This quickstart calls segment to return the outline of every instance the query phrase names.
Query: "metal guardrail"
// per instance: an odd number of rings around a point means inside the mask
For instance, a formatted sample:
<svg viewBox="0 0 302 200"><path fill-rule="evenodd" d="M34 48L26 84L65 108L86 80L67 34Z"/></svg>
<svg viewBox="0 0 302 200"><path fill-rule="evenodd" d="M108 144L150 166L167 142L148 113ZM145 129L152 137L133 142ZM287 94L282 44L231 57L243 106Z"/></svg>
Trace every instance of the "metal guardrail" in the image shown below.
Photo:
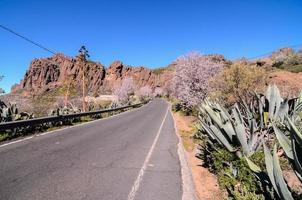
<svg viewBox="0 0 302 200"><path fill-rule="evenodd" d="M45 123L56 122L62 121L79 117L87 116L92 115L102 114L103 113L116 111L125 109L129 108L133 108L138 107L142 105L142 103L138 103L140 104L135 104L111 109L107 109L95 111L85 112L68 114L66 115L53 116L47 117L43 117L26 120L12 121L8 122L0 123L0 131L8 130L22 127L29 126L33 126L43 124Z"/></svg>

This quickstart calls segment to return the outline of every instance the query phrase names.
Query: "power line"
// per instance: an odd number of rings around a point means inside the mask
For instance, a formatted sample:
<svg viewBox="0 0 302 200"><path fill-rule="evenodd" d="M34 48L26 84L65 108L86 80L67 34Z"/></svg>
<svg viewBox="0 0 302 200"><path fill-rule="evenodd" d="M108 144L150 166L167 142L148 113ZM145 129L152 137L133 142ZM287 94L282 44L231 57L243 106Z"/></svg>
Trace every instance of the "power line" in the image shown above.
<svg viewBox="0 0 302 200"><path fill-rule="evenodd" d="M36 42L35 42L32 40L16 32L11 29L0 24L0 28L4 29L4 30L13 34L32 44L52 54L56 54L55 52L44 46Z"/></svg>

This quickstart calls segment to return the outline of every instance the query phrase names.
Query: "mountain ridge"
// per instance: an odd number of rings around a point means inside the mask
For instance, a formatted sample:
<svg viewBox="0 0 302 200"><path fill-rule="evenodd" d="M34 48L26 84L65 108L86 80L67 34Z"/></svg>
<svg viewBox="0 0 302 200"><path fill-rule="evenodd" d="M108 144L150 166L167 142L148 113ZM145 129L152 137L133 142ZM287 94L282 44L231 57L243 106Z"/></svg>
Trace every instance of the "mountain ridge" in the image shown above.
<svg viewBox="0 0 302 200"><path fill-rule="evenodd" d="M63 54L56 54L50 57L33 59L22 80L11 88L11 93L20 93L26 96L29 95L40 95L45 92L54 90L64 85L64 81L69 78L76 83L78 89L82 83L82 73L81 69L85 68L85 75L87 94L101 95L110 93L121 84L122 80L127 77L133 77L135 88L138 89L141 87L148 85L153 89L157 87L167 87L167 80L171 80L172 74L165 68L160 68L163 70L159 73L155 73L154 69L150 69L146 67L142 66L133 67L125 64L121 61L117 60L113 62L106 68L105 66L98 62L91 61L81 62L76 58L66 56Z"/></svg>

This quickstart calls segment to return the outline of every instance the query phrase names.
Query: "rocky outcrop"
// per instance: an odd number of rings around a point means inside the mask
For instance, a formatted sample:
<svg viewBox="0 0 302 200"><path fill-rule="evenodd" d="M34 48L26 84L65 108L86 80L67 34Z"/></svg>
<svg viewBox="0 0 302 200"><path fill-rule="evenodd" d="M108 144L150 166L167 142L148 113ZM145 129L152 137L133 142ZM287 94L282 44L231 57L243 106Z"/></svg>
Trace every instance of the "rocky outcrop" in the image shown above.
<svg viewBox="0 0 302 200"><path fill-rule="evenodd" d="M48 58L35 59L32 61L29 68L25 74L23 79L20 83L13 86L11 91L14 93L20 92L26 95L37 95L42 94L47 91L51 91L60 87L70 79L80 88L82 84L82 69L85 68L85 78L87 86L86 86L88 93L95 94L109 94L114 88L119 86L125 77L132 77L137 89L143 86L148 85L152 88L164 86L168 85L168 79L170 79L169 73L156 74L150 69L143 67L133 67L125 65L120 61L114 61L107 70L102 64L90 61L82 62L76 58L67 57L62 54L58 54Z"/></svg>
<svg viewBox="0 0 302 200"><path fill-rule="evenodd" d="M23 80L18 84L17 84L12 87L12 93L16 92L20 91L20 90L26 94L30 93L33 94L41 94L47 91L56 89L60 86L62 86L67 79L70 79L76 83L75 85L79 85L82 75L81 71L83 66L85 70L85 75L87 78L87 88L90 90L95 90L99 89L105 76L105 67L99 63L91 62L82 63L78 60L73 58L67 57L62 54L57 54L52 57L48 58L34 59L31 63L29 68L25 74Z"/></svg>

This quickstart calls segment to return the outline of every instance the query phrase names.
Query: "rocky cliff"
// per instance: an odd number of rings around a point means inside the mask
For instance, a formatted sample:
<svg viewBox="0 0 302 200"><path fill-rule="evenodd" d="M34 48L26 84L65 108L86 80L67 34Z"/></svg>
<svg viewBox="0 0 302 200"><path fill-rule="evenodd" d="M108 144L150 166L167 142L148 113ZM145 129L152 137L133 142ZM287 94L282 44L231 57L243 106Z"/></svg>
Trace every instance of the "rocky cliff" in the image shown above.
<svg viewBox="0 0 302 200"><path fill-rule="evenodd" d="M132 77L137 89L148 84L151 88L160 87L168 87L172 76L171 70L164 70L159 74L150 69L143 67L134 67L128 66L119 61L115 61L106 69L102 64L92 61L82 62L78 59L65 56L62 54L57 54L48 58L34 59L31 63L28 70L26 72L22 81L12 87L12 93L21 93L25 95L39 95L49 91L56 90L66 83L66 80L72 80L79 89L82 84L82 70L84 67L87 92L89 94L109 94L116 87L120 84L125 77Z"/></svg>

